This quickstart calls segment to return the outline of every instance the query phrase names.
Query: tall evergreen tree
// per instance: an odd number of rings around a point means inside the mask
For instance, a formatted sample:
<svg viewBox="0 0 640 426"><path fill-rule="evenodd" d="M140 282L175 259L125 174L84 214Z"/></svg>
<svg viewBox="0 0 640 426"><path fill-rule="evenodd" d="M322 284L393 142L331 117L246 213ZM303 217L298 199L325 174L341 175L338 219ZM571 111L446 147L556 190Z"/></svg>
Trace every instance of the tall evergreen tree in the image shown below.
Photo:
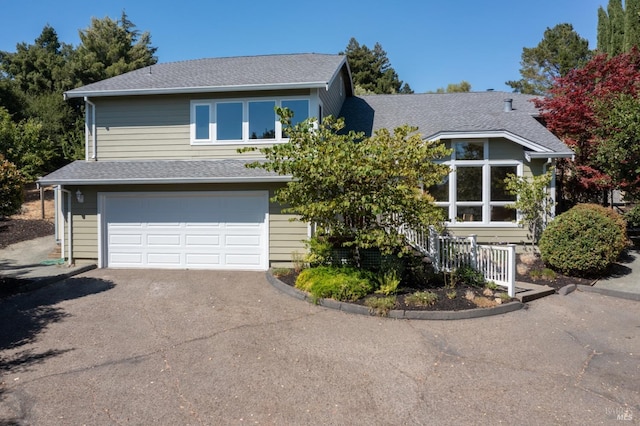
<svg viewBox="0 0 640 426"><path fill-rule="evenodd" d="M624 43L623 47L625 52L630 51L635 46L640 46L640 0L625 0L625 16L624 39Z"/></svg>
<svg viewBox="0 0 640 426"><path fill-rule="evenodd" d="M380 43L376 43L373 49L369 49L366 45L360 45L356 38L351 38L344 52L339 52L347 56L357 94L409 93L413 93L408 84L402 82L391 65L386 53Z"/></svg>
<svg viewBox="0 0 640 426"><path fill-rule="evenodd" d="M597 50L601 53L608 53L609 47L610 32L609 27L609 18L604 8L601 5L598 9L597 41Z"/></svg>
<svg viewBox="0 0 640 426"><path fill-rule="evenodd" d="M520 72L522 76L521 80L505 82L516 92L541 95L546 93L551 87L555 79L565 75L570 71L586 63L591 57L588 41L580 36L569 23L561 23L552 28L547 28L540 43L534 48L523 48Z"/></svg>
<svg viewBox="0 0 640 426"><path fill-rule="evenodd" d="M607 53L611 56L615 56L623 52L624 42L625 19L625 15L621 0L610 0L608 5L609 27L609 45Z"/></svg>

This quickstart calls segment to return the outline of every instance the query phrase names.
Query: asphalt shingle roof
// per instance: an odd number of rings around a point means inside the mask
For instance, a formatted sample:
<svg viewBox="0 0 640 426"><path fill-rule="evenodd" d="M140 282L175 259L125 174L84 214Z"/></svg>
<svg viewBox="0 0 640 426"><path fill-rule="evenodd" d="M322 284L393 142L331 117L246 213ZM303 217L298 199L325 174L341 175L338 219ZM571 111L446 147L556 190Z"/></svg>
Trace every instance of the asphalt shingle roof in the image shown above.
<svg viewBox="0 0 640 426"><path fill-rule="evenodd" d="M381 128L392 129L404 124L418 127L424 137L430 139L441 133L486 132L507 132L544 147L554 152L571 153L570 149L560 140L534 118L539 113L531 101L535 96L513 93L489 91L482 92L440 94L374 95L348 98L344 104L341 113L345 120L347 130L363 131L368 135ZM513 111L504 112L504 99L512 99Z"/></svg>
<svg viewBox="0 0 640 426"><path fill-rule="evenodd" d="M177 62L157 64L74 89L65 93L69 97L94 96L107 96L111 94L124 94L129 91L139 93L164 91L168 92L203 91L201 92L247 87L258 87L271 86L275 88L296 86L321 87L329 83L335 76L347 59L344 55L310 54L291 54L200 59Z"/></svg>
<svg viewBox="0 0 640 426"><path fill-rule="evenodd" d="M137 183L142 184L149 183L153 184L162 183L207 183L240 182L281 182L288 181L289 177L280 175L260 169L247 168L246 164L255 160L147 160L125 161L91 161L77 160L41 178L38 182L44 185L70 185L74 184L85 185L117 184L121 183L132 184Z"/></svg>

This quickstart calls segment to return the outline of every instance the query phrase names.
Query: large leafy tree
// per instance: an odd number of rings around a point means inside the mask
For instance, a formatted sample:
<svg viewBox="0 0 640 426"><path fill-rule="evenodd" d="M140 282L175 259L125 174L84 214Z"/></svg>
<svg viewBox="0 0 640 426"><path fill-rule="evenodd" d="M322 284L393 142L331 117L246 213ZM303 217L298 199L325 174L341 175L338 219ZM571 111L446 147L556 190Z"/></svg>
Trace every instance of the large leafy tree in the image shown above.
<svg viewBox="0 0 640 426"><path fill-rule="evenodd" d="M585 64L591 57L588 40L584 39L574 30L572 24L562 23L545 30L543 38L537 46L532 48L523 48L520 73L522 78L518 80L506 82L515 92L540 95L547 93L556 78L566 75L570 71Z"/></svg>
<svg viewBox="0 0 640 426"><path fill-rule="evenodd" d="M564 187L563 196L571 202L594 201L602 201L603 194L614 188L627 186L626 180L633 177L615 173L607 167L603 167L602 146L603 141L615 139L617 128L615 123L624 124L615 113L624 114L625 103L619 104L622 94L636 100L640 86L640 52L635 48L629 52L610 58L605 54L597 55L582 68L571 71L567 76L558 78L549 92L551 96L534 101L549 129L563 139L575 152L575 161L564 161L559 164Z"/></svg>
<svg viewBox="0 0 640 426"><path fill-rule="evenodd" d="M401 81L396 72L391 65L386 53L380 44L376 43L373 49L368 48L365 44L361 45L355 38L351 38L344 52L340 53L346 55L348 59L356 92L358 94L380 94L403 93L414 93L409 85Z"/></svg>
<svg viewBox="0 0 640 426"><path fill-rule="evenodd" d="M289 142L261 149L266 158L266 162L256 162L251 166L293 177L287 186L276 192L275 199L287 207L286 211L297 214L303 221L317 224L319 228L328 230L332 236L360 248L376 247L387 253L404 249L404 240L398 228L405 224L418 229L441 221L441 210L435 206L433 197L419 189L441 182L449 171L447 166L436 164L433 160L440 159L450 153L441 142L427 142L410 126L402 126L391 132L385 129L377 131L372 137L365 137L363 133L343 132L344 120L327 117L314 129L309 120L289 128L290 111L279 110L290 137Z"/></svg>
<svg viewBox="0 0 640 426"><path fill-rule="evenodd" d="M635 95L629 94L619 94L609 102L605 102L597 107L596 113L600 121L600 125L596 132L597 149L596 154L596 160L601 169L610 176L615 187L622 190L631 198L640 199L640 98L637 93Z"/></svg>
<svg viewBox="0 0 640 426"><path fill-rule="evenodd" d="M91 25L87 28L78 32L81 42L76 51L74 62L74 70L81 83L87 84L157 63L157 58L155 54L158 48L151 46L151 37L149 32L140 33L123 10L120 20L114 20L108 17L102 19L92 18Z"/></svg>
<svg viewBox="0 0 640 426"><path fill-rule="evenodd" d="M7 109L0 118L6 124L7 115L14 122L17 134L30 135L13 138L11 147L4 141L0 152L21 168L26 178L33 179L39 173L48 172L71 160L81 157L83 152L83 106L80 101L65 102L61 93L75 87L156 63L155 48L151 44L149 32L141 34L123 11L120 21L115 21L107 17L103 19L93 19L90 27L80 31L81 44L76 48L59 40L56 31L47 24L32 44L18 43L15 52L0 52L0 107Z"/></svg>
<svg viewBox="0 0 640 426"><path fill-rule="evenodd" d="M609 0L606 10L601 6L598 10L597 45L597 49L599 53L605 53L611 56L615 56L621 53L630 51L634 47L640 47L640 0L626 0L624 6L621 0Z"/></svg>

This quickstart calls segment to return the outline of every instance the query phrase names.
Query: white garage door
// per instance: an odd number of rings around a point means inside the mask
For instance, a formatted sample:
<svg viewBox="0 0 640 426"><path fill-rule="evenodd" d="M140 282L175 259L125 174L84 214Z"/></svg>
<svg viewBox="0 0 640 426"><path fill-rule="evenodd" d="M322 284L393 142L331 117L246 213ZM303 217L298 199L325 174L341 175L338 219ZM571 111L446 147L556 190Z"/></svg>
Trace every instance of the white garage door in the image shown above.
<svg viewBox="0 0 640 426"><path fill-rule="evenodd" d="M268 269L268 195L266 191L250 192L126 193L101 193L101 215L103 223L103 266L130 268L215 269L262 270Z"/></svg>

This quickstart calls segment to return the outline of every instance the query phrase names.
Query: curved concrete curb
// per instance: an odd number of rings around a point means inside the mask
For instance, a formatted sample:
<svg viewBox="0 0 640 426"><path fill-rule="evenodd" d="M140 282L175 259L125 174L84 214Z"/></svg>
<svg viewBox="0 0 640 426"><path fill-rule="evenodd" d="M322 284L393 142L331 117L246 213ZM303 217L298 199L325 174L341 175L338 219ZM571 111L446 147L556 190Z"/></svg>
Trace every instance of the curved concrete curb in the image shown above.
<svg viewBox="0 0 640 426"><path fill-rule="evenodd" d="M640 301L640 294L636 293L630 293L621 291L589 286L583 285L578 285L578 290L588 292L596 293L612 297L622 298L627 300Z"/></svg>
<svg viewBox="0 0 640 426"><path fill-rule="evenodd" d="M388 315L389 318L400 319L443 320L453 320L477 318L502 314L515 311L523 308L525 304L519 301L515 301L489 308L480 308L461 311L429 311L407 310L391 310ZM336 301L331 299L319 299L317 304L321 306L354 314L370 316L378 316L366 306L345 302ZM284 293L295 298L313 303L312 299L309 294L286 284L275 277L270 272L266 272L266 278L275 288Z"/></svg>

